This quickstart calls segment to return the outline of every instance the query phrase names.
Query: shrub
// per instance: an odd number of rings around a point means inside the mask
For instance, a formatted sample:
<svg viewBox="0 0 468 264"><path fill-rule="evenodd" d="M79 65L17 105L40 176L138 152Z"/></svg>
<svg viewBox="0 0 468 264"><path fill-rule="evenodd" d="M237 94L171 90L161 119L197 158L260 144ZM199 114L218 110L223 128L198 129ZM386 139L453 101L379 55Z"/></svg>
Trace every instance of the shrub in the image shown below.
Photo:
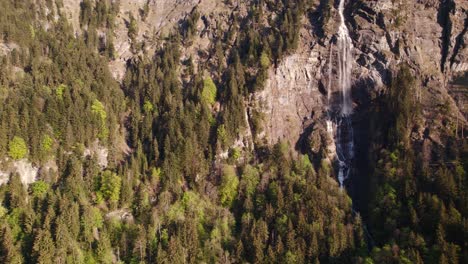
<svg viewBox="0 0 468 264"><path fill-rule="evenodd" d="M101 178L101 182L99 192L101 193L103 198L112 202L116 202L119 200L121 187L121 179L117 174L110 171L104 171L102 174Z"/></svg>
<svg viewBox="0 0 468 264"><path fill-rule="evenodd" d="M92 113L98 117L100 122L100 131L98 135L98 139L104 140L106 139L109 133L108 129L106 125L107 113L104 106L98 99L94 100L91 109Z"/></svg>
<svg viewBox="0 0 468 264"><path fill-rule="evenodd" d="M44 153L48 153L52 148L53 144L53 140L49 135L45 135L42 140L41 145L41 149Z"/></svg>
<svg viewBox="0 0 468 264"><path fill-rule="evenodd" d="M231 148L229 151L229 156L233 161L237 161L241 156L241 152L240 149L236 148Z"/></svg>
<svg viewBox="0 0 468 264"><path fill-rule="evenodd" d="M40 181L35 182L32 184L31 185L31 189L33 196L38 197L44 197L47 192L48 188L49 190L49 185L45 182L40 180Z"/></svg>
<svg viewBox="0 0 468 264"><path fill-rule="evenodd" d="M55 91L56 95L57 98L61 100L62 98L63 100L63 94L65 90L66 88L67 90L67 86L64 84L62 84L58 86Z"/></svg>
<svg viewBox="0 0 468 264"><path fill-rule="evenodd" d="M217 88L212 79L210 78L212 77L209 77L204 80L204 85L202 93L202 100L206 103L210 105L214 104L216 102Z"/></svg>
<svg viewBox="0 0 468 264"><path fill-rule="evenodd" d="M222 183L220 189L220 197L221 203L223 206L230 207L232 204L237 195L238 188L239 184L239 180L236 174L235 170L233 166L226 166L223 168L222 179Z"/></svg>
<svg viewBox="0 0 468 264"><path fill-rule="evenodd" d="M264 50L261 54L260 59L260 65L265 69L269 67L271 63L270 59L268 55Z"/></svg>
<svg viewBox="0 0 468 264"><path fill-rule="evenodd" d="M23 138L16 136L9 142L9 149L8 153L10 157L16 160L17 160L21 159L25 157L28 151L28 149L26 143Z"/></svg>
<svg viewBox="0 0 468 264"><path fill-rule="evenodd" d="M146 114L150 113L154 111L154 105L149 101L145 101L143 107L143 109Z"/></svg>

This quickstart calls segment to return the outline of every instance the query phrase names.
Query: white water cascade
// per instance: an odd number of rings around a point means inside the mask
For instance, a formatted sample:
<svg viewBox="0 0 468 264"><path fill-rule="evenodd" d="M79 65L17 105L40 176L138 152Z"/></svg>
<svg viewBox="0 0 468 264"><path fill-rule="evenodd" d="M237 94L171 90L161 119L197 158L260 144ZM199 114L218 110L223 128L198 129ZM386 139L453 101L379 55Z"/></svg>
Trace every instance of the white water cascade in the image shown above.
<svg viewBox="0 0 468 264"><path fill-rule="evenodd" d="M336 155L339 165L338 180L342 188L345 181L348 177L351 171L352 161L354 157L354 147L353 130L351 116L353 110L351 94L351 76L353 64L353 59L352 54L353 46L348 29L345 24L344 9L344 4L345 0L340 0L339 7L340 24L338 32L337 41L338 86L341 96L336 110L329 114L329 120L327 122L327 129L334 137L336 148ZM328 94L329 105L330 104L331 92L331 81L329 81ZM332 58L330 55L329 79L331 80L332 70L331 72ZM337 131L334 132L334 127ZM332 55L332 48L330 53Z"/></svg>

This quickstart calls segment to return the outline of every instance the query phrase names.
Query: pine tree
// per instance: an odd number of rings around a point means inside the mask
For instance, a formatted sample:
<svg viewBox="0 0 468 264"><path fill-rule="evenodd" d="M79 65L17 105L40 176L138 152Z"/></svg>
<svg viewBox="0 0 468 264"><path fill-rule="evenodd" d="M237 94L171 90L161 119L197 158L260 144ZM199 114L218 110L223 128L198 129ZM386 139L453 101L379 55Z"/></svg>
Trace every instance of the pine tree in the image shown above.
<svg viewBox="0 0 468 264"><path fill-rule="evenodd" d="M34 240L33 253L37 262L38 263L45 264L49 264L55 263L54 259L55 251L55 246L50 231L47 229L42 229L37 232L37 233Z"/></svg>

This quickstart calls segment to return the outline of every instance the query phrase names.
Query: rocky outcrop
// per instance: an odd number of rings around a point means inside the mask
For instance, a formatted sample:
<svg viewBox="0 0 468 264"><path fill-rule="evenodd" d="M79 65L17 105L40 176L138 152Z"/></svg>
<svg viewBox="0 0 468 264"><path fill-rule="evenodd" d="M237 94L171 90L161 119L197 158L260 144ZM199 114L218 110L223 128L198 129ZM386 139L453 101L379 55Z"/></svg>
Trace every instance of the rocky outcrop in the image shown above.
<svg viewBox="0 0 468 264"><path fill-rule="evenodd" d="M107 148L102 146L99 141L99 140L94 141L89 147L84 150L83 155L85 157L90 157L95 158L97 162L102 168L106 168L108 165L108 158L109 152Z"/></svg>
<svg viewBox="0 0 468 264"><path fill-rule="evenodd" d="M114 37L113 42L115 49L115 59L108 63L114 78L120 81L124 76L126 71L125 67L128 60L138 55L132 47L132 41L128 35L128 26L131 15L136 19L138 31L135 38L135 43L142 43L145 51L149 54L153 53L158 44L158 40L162 39L172 32L175 27L196 8L201 16L214 17L230 12L230 9L225 5L223 1L205 0L119 0L119 11L115 21L114 30L110 35ZM77 34L81 34L79 19L80 11L80 1L72 0L63 0L63 10ZM100 29L100 34L105 36L104 29ZM148 10L143 16L144 9Z"/></svg>
<svg viewBox="0 0 468 264"><path fill-rule="evenodd" d="M362 74L370 71L375 81L375 76L380 75L384 84L388 82L397 64L404 62L410 65L418 79L418 85L416 97L422 104L427 122L424 126L431 126L431 118L438 104L445 104L452 110L448 117L454 119L458 112L467 110L458 108L448 93L450 84L455 76L466 71L466 55L468 51L466 47L468 12L468 2L461 0L434 1L430 0L406 1L389 1L358 0L350 2L355 8L349 13L352 23L352 29L357 50L356 58L360 69L355 81L357 90L376 86L362 81Z"/></svg>
<svg viewBox="0 0 468 264"><path fill-rule="evenodd" d="M134 217L129 209L118 209L120 210L115 210L108 213L105 216L106 219L120 221L128 223L133 223L134 221Z"/></svg>
<svg viewBox="0 0 468 264"><path fill-rule="evenodd" d="M447 91L447 86L453 73L466 71L466 40L467 2L454 0L449 3L447 22L441 21L440 14L443 2L430 0L407 1L375 0L356 0L347 2L347 14L349 26L355 47L354 53L355 63L353 74L353 96L356 107L372 100L373 95L381 92L390 81L398 64L403 62L410 64L416 76L420 76L417 98L422 102L425 108L431 109L435 102L442 102L459 111ZM337 32L329 32L330 36L324 36L324 45L316 44L317 36L306 21L303 29L300 47L295 53L285 57L277 67L271 69L264 90L255 95L258 109L264 114L264 130L259 136L266 139L271 145L279 140L285 140L295 147L300 135L305 132L310 134L308 144L315 149L320 147L311 138L320 139L317 128L323 130L323 115L327 108L326 91L329 81L332 94L336 91L336 63L331 64L332 72L328 72L330 56L327 46L332 44L332 50L336 49L333 35ZM328 24L328 28L337 28L336 17ZM430 111L425 111L430 124ZM444 44L444 35L450 35L445 39L449 42ZM331 59L337 57L334 50Z"/></svg>
<svg viewBox="0 0 468 264"><path fill-rule="evenodd" d="M468 71L468 6L468 2L464 1L455 1L455 5L452 14L450 14L450 19L452 22L452 32L450 42L452 43L453 49L450 58L450 69L454 72L464 72Z"/></svg>
<svg viewBox="0 0 468 264"><path fill-rule="evenodd" d="M263 131L258 134L259 138L264 138L270 144L274 144L280 140L288 142L291 147L295 147L303 130L315 121L321 118L326 107L326 101L319 89L319 82L322 78L320 69L323 67L325 62L320 57L324 57L321 53L324 49L310 42L311 38L310 32L303 31L300 49L295 53L285 57L282 61L276 68L272 67L269 71L269 77L266 82L264 89L253 96L256 103L256 110L263 113L264 120Z"/></svg>
<svg viewBox="0 0 468 264"><path fill-rule="evenodd" d="M410 65L418 80L417 97L426 109L433 109L435 104L446 104L455 110L450 118L457 118L459 112L466 114L466 110L457 105L451 96L450 85L452 77L462 75L468 70L467 54L468 2L463 0L448 0L444 1L432 0L401 1L383 0L347 0L346 5L346 18L354 46L353 95L355 109L359 109L384 90L389 83L398 64L404 62ZM264 139L269 145L281 140L289 142L292 147L298 149L298 145L306 143L306 148L320 149L325 129L325 116L328 106L327 89L331 89L333 104L336 87L336 50L337 12L332 10L330 19L326 23L325 33L317 32L316 20L303 19L299 48L292 54L287 55L279 64L269 70L269 76L263 90L255 94L251 99L249 112L256 111L262 113L264 123L262 130L257 133L258 139ZM144 49L150 54L157 47L159 39L167 35L181 20L189 15L196 8L200 14L201 18L197 25L198 33L193 39L193 43L184 48L182 55L183 60L192 55L196 65L201 60L208 60L211 41L216 33L216 26L220 25L223 30L229 27L229 14L236 8L242 16L245 10L239 10L244 1L228 4L223 1L205 0L173 1L163 0L139 1L120 0L120 9L113 34L117 58L109 63L115 78L119 80L124 76L126 61L135 56L128 34L127 24L131 13L137 19L138 31L135 41L144 44ZM79 27L79 1L64 0L64 10L68 12L72 24L75 28ZM442 126L430 124L433 111L424 111L427 122L423 126ZM147 4L147 13L143 16L139 15Z"/></svg>
<svg viewBox="0 0 468 264"><path fill-rule="evenodd" d="M109 63L114 76L117 80L121 79L125 73L125 65L127 61L135 55L132 51L131 46L131 41L128 37L128 33L127 24L129 20L129 14L133 14L138 22L138 33L135 41L144 43L144 48L149 54L153 53L158 44L158 40L165 37L174 30L174 28L196 8L201 16L207 16L220 15L220 13L229 11L225 5L220 1L206 0L178 0L174 1L168 0L153 0L149 1L145 0L134 1L128 0L123 0L121 4L115 32L116 60ZM148 1L148 14L144 17L138 15L144 7Z"/></svg>
<svg viewBox="0 0 468 264"><path fill-rule="evenodd" d="M21 182L25 185L31 184L31 183L35 182L38 174L39 169L26 159L24 159L13 161L7 159L2 162L2 167L4 167L2 171L0 171L0 185L4 184L8 182L11 174L16 172L20 177Z"/></svg>

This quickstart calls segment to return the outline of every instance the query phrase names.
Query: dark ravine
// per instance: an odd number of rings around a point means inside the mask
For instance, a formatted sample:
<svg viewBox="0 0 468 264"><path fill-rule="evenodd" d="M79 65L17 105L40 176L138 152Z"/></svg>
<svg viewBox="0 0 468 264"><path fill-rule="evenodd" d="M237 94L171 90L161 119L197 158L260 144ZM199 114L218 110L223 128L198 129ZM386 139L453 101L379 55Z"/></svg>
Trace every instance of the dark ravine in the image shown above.
<svg viewBox="0 0 468 264"><path fill-rule="evenodd" d="M441 42L442 40L442 58L440 63L441 65L441 71L444 72L451 46L451 38L452 26L450 18L450 14L454 12L455 4L453 0L442 0L439 8L438 17L438 22L441 26L443 30L442 31Z"/></svg>

